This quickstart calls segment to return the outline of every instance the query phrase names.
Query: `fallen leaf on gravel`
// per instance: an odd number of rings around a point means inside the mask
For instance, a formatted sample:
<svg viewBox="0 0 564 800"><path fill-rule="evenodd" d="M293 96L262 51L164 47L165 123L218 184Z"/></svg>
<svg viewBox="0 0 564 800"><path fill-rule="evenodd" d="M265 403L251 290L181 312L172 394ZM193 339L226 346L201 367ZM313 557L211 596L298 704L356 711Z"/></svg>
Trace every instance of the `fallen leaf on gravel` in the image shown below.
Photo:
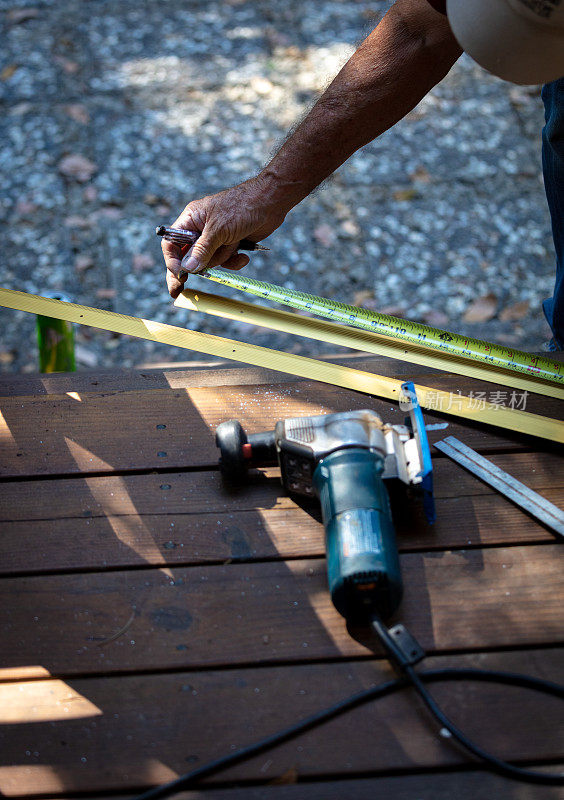
<svg viewBox="0 0 564 800"><path fill-rule="evenodd" d="M411 180L422 183L429 183L431 180L431 176L429 172L422 166L418 166L409 176Z"/></svg>
<svg viewBox="0 0 564 800"><path fill-rule="evenodd" d="M18 64L7 64L0 72L0 80L5 81L12 77L18 68Z"/></svg>
<svg viewBox="0 0 564 800"><path fill-rule="evenodd" d="M74 229L86 229L92 227L92 219L84 216L74 215L70 215L64 219L65 226Z"/></svg>
<svg viewBox="0 0 564 800"><path fill-rule="evenodd" d="M152 193L149 193L144 196L143 200L145 204L155 208L155 213L159 215L167 215L170 211L170 207L166 201L166 200L159 196Z"/></svg>
<svg viewBox="0 0 564 800"><path fill-rule="evenodd" d="M145 270L150 269L155 265L154 259L148 254L140 254L142 253L133 255L133 269L136 271L141 271Z"/></svg>
<svg viewBox="0 0 564 800"><path fill-rule="evenodd" d="M334 229L328 224L322 223L314 229L313 236L323 246L329 248L334 244L336 237Z"/></svg>
<svg viewBox="0 0 564 800"><path fill-rule="evenodd" d="M113 299L116 295L116 290L111 288L100 288L96 290L96 297L100 299Z"/></svg>
<svg viewBox="0 0 564 800"><path fill-rule="evenodd" d="M513 321L521 319L527 315L529 311L530 303L528 300L523 300L510 305L504 308L499 315L499 319L503 321Z"/></svg>
<svg viewBox="0 0 564 800"><path fill-rule="evenodd" d="M18 201L16 205L16 215L23 217L32 215L38 209L38 205L32 201L25 199Z"/></svg>
<svg viewBox="0 0 564 800"><path fill-rule="evenodd" d="M478 298L470 304L463 316L463 320L467 322L485 322L493 318L496 312L498 303L496 295L490 293Z"/></svg>
<svg viewBox="0 0 564 800"><path fill-rule="evenodd" d="M264 96L269 94L274 87L272 83L269 79L262 76L253 76L250 81L250 88L255 92L260 95Z"/></svg>
<svg viewBox="0 0 564 800"><path fill-rule="evenodd" d="M31 103L27 102L18 103L11 107L11 114L14 116L20 116L26 114L31 111L33 107Z"/></svg>
<svg viewBox="0 0 564 800"><path fill-rule="evenodd" d="M377 312L381 312L381 309L379 307L377 299L374 297L368 297L362 302L362 307L368 310Z"/></svg>
<svg viewBox="0 0 564 800"><path fill-rule="evenodd" d="M81 66L76 62L70 59L66 58L62 56L54 56L54 60L67 74L72 75L77 73Z"/></svg>
<svg viewBox="0 0 564 800"><path fill-rule="evenodd" d="M531 90L537 88L531 86L527 87L523 86L512 86L509 90L509 98L511 103L515 105L524 105L531 102L533 96L536 102L536 94L532 93Z"/></svg>
<svg viewBox="0 0 564 800"><path fill-rule="evenodd" d="M375 299L374 298L373 292L369 290L362 290L354 294L353 301L353 305L358 306L363 306L367 301Z"/></svg>
<svg viewBox="0 0 564 800"><path fill-rule="evenodd" d="M506 333L500 332L496 334L496 338L500 343L507 344L514 347L518 345L519 341L519 336L514 333Z"/></svg>
<svg viewBox="0 0 564 800"><path fill-rule="evenodd" d="M77 154L72 154L65 157L59 162L58 167L59 171L67 177L73 178L80 182L87 182L98 169L97 165L84 156Z"/></svg>
<svg viewBox="0 0 564 800"><path fill-rule="evenodd" d="M360 229L356 222L352 220L346 220L340 224L340 232L348 237L357 237L360 233Z"/></svg>
<svg viewBox="0 0 564 800"><path fill-rule="evenodd" d="M79 103L74 103L63 106L63 108L66 114L75 121L81 124L85 125L89 123L90 119L89 113L84 105Z"/></svg>
<svg viewBox="0 0 564 800"><path fill-rule="evenodd" d="M286 34L269 26L264 29L264 34L268 42L272 48L279 47L287 47L291 42L291 38ZM230 0L230 5L235 5L234 0Z"/></svg>
<svg viewBox="0 0 564 800"><path fill-rule="evenodd" d="M12 9L7 12L6 17L9 22L13 24L19 24L31 19L39 17L40 13L39 9L35 8L20 8L16 9Z"/></svg>
<svg viewBox="0 0 564 800"><path fill-rule="evenodd" d="M442 327L446 326L449 322L449 317L443 312L439 310L432 309L423 315L423 320L425 323L434 327Z"/></svg>
<svg viewBox="0 0 564 800"><path fill-rule="evenodd" d="M0 350L0 364L4 365L8 365L13 363L15 357L13 352L8 350Z"/></svg>
<svg viewBox="0 0 564 800"><path fill-rule="evenodd" d="M396 201L401 201L405 202L414 199L419 194L415 188L408 188L394 191L393 196Z"/></svg>
<svg viewBox="0 0 564 800"><path fill-rule="evenodd" d="M115 206L106 206L99 209L95 214L95 218L103 218L113 220L121 219L124 213L123 210Z"/></svg>
<svg viewBox="0 0 564 800"><path fill-rule="evenodd" d="M92 202L96 200L98 196L98 192L96 188L92 185L87 185L83 191L83 196L84 200L88 202Z"/></svg>
<svg viewBox="0 0 564 800"><path fill-rule="evenodd" d="M286 47L282 45L280 46L281 56L297 60L304 60L304 55L301 49L294 45L290 45Z"/></svg>
<svg viewBox="0 0 564 800"><path fill-rule="evenodd" d="M76 270L80 273L85 271L90 268L94 266L94 260L91 255L83 254L85 255L80 255L75 259L74 266Z"/></svg>
<svg viewBox="0 0 564 800"><path fill-rule="evenodd" d="M379 309L379 313L392 316L399 317L403 317L406 312L405 308L397 305L389 305L383 307Z"/></svg>

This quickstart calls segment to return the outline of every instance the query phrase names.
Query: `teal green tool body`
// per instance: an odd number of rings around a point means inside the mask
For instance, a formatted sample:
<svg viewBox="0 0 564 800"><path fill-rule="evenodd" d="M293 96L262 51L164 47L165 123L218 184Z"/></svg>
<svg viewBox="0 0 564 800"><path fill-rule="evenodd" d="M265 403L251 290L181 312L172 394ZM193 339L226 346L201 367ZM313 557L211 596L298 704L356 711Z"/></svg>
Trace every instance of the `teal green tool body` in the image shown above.
<svg viewBox="0 0 564 800"><path fill-rule="evenodd" d="M394 478L421 491L428 520L433 523L435 514L432 492L432 467L425 427L413 384L408 381L402 385L403 398L402 407L410 411L406 425L386 425L374 411L366 410L280 420L272 431L247 436L236 419L218 425L215 440L221 451L220 462L223 474L231 483L245 480L248 468L279 463L283 487L293 495L319 499L325 531L328 580L332 601L339 612L349 621L364 619L376 612L383 618L389 617L399 606L402 595L402 580L389 499L385 481Z"/></svg>

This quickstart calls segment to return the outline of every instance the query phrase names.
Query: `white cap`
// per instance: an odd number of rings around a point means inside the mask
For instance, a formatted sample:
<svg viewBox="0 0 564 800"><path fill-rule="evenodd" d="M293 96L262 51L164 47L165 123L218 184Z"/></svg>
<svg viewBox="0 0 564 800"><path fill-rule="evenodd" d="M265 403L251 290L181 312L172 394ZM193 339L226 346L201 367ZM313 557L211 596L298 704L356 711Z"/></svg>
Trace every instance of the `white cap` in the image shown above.
<svg viewBox="0 0 564 800"><path fill-rule="evenodd" d="M476 61L487 70L504 79L519 84L537 84L549 82L564 76L564 0L447 0L447 14L451 28L461 47Z"/></svg>

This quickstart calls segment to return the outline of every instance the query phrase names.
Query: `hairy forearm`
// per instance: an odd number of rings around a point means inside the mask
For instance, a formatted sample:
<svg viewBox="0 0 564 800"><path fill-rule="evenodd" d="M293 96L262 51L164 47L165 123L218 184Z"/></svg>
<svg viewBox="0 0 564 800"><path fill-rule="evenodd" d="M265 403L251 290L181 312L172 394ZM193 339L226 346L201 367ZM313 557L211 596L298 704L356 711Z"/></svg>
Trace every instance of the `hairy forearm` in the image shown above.
<svg viewBox="0 0 564 800"><path fill-rule="evenodd" d="M289 209L298 203L341 165L355 151L387 130L412 109L432 87L444 77L461 52L445 18L433 11L425 0L398 0L342 69L307 116L287 140L259 177L274 201Z"/></svg>
<svg viewBox="0 0 564 800"><path fill-rule="evenodd" d="M433 10L426 0L397 0L383 20L363 43L343 68L307 116L287 140L272 160L259 175L222 192L188 203L173 225L202 234L185 259L177 244L162 240L163 253L167 267L167 283L172 296L177 297L188 274L219 265L238 270L248 264L248 256L237 252L239 244L244 237L259 242L275 231L283 222L287 213L342 164L351 154L389 128L415 106L419 101L448 71L461 52L444 17Z"/></svg>

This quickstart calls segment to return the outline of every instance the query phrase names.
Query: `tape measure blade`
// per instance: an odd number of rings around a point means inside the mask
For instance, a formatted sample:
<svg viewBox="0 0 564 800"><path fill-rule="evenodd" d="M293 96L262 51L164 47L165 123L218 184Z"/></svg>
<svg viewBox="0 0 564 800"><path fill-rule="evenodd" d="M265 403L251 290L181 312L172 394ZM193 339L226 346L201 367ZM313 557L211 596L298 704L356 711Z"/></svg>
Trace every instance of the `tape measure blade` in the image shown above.
<svg viewBox="0 0 564 800"><path fill-rule="evenodd" d="M508 348L489 342L463 336L414 322L372 312L364 309L295 290L285 288L234 273L229 270L215 268L202 275L215 282L299 309L306 310L330 319L336 319L347 325L369 330L418 346L446 353L466 360L489 364L515 372L533 376L539 380L564 384L564 365L544 357Z"/></svg>
<svg viewBox="0 0 564 800"><path fill-rule="evenodd" d="M189 289L185 289L175 302L177 307L234 320L337 345L372 353L453 373L559 399L564 399L564 387L557 386L488 365L459 360L440 352L415 347L369 331L359 330L291 312L254 305L243 301Z"/></svg>

